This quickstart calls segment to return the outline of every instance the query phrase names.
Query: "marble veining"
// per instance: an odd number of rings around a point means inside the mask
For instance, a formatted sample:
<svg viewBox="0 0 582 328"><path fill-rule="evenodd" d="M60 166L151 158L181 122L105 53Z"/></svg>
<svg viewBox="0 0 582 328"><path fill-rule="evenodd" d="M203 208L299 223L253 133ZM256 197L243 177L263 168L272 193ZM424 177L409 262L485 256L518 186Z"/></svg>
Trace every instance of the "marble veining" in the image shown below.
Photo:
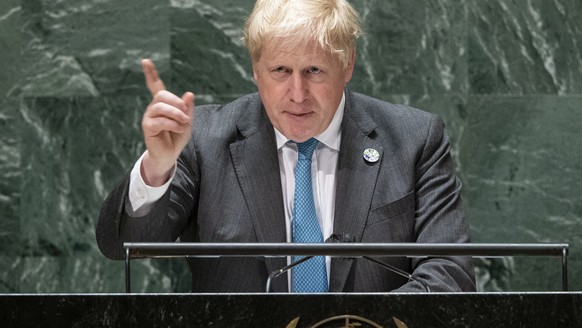
<svg viewBox="0 0 582 328"><path fill-rule="evenodd" d="M580 92L582 88L580 84L582 69L581 45L579 36L582 31L582 23L575 16L582 8L580 2L571 0L539 1L532 0L513 2L500 0L483 2L471 0L469 8L469 18L475 22L470 26L470 36L469 61L478 60L481 65L471 65L470 74L472 93L501 93L524 94L546 93L563 95Z"/></svg>

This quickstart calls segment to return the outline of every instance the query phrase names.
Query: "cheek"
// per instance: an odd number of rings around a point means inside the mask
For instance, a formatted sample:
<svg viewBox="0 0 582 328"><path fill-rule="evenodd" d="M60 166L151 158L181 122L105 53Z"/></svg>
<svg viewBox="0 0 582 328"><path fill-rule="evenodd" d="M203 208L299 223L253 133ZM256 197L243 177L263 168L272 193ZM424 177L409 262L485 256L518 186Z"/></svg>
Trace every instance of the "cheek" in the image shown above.
<svg viewBox="0 0 582 328"><path fill-rule="evenodd" d="M284 101L286 99L287 89L284 83L277 83L276 81L270 80L266 81L264 80L257 84L257 86L261 95L263 102L275 103Z"/></svg>

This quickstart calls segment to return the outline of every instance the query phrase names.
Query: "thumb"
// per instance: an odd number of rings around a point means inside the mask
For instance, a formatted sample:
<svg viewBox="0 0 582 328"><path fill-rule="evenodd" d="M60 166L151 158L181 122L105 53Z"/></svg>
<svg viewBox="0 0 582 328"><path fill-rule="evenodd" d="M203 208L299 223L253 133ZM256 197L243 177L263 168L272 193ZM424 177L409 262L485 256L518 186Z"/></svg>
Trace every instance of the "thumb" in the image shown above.
<svg viewBox="0 0 582 328"><path fill-rule="evenodd" d="M192 121L193 117L194 107L194 103L195 95L191 92L187 92L183 94L182 99L184 102L186 106L186 108L185 112Z"/></svg>

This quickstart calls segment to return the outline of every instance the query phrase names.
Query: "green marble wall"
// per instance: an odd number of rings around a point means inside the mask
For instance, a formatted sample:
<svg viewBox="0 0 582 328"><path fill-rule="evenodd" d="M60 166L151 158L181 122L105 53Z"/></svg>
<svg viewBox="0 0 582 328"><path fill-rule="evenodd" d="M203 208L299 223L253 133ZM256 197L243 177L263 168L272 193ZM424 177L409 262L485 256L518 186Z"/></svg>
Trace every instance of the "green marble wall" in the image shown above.
<svg viewBox="0 0 582 328"><path fill-rule="evenodd" d="M140 131L140 117L149 99L143 81L138 59L153 58L172 91L180 93L189 89L197 93L197 103L222 102L254 90L249 59L241 44L239 28L252 5L253 0L102 0L1 0L0 11L0 292L123 292L123 263L106 260L98 251L93 234L101 201L144 149ZM353 0L365 21L367 35L359 43L356 71L350 88L390 101L410 104L442 115L452 140L457 170L464 183L463 196L474 242L570 242L570 289L582 290L582 99L582 2L578 0L485 0ZM560 290L559 259L517 258L477 259L479 289L487 291ZM137 291L188 291L189 275L182 260L148 261L133 263L133 289Z"/></svg>

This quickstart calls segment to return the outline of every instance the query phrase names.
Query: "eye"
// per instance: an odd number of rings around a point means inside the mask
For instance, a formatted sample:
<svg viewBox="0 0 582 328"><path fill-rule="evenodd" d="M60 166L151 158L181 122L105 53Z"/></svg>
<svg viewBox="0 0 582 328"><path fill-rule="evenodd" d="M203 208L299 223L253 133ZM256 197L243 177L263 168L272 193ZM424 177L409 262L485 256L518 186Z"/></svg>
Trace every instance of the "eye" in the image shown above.
<svg viewBox="0 0 582 328"><path fill-rule="evenodd" d="M273 72L278 73L285 73L289 71L285 68L286 67L280 66L275 68L274 67Z"/></svg>
<svg viewBox="0 0 582 328"><path fill-rule="evenodd" d="M317 67L314 66L310 67L307 71L307 73L313 74L317 74L321 73L321 69Z"/></svg>

